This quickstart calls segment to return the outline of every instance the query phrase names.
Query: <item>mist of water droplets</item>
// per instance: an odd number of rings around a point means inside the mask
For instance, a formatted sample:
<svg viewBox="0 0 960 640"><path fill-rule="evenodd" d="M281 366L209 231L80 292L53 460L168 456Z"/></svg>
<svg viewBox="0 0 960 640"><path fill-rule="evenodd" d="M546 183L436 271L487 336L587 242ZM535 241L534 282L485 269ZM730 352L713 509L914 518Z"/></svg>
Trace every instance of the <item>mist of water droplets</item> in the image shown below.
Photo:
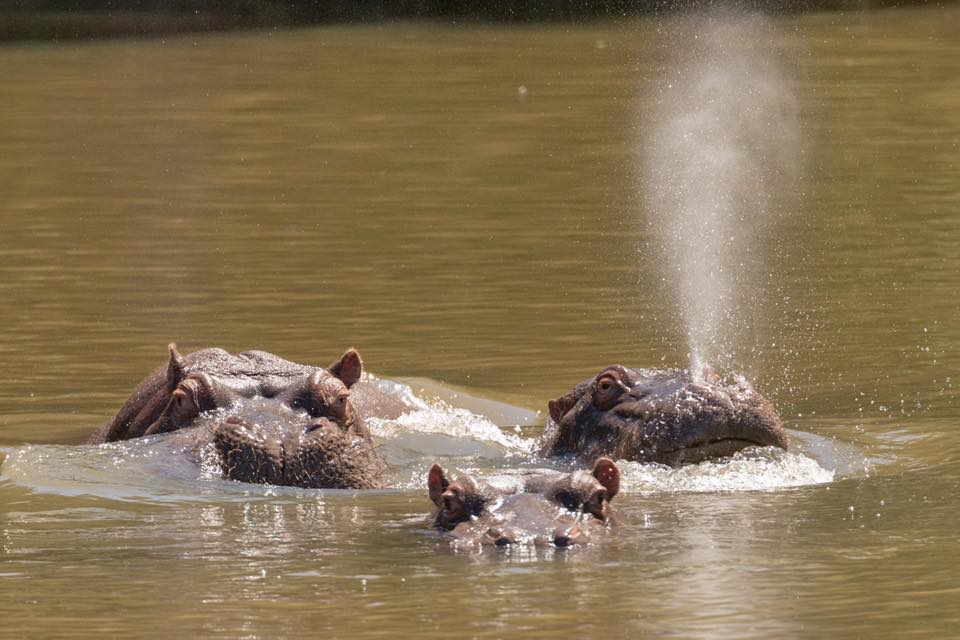
<svg viewBox="0 0 960 640"><path fill-rule="evenodd" d="M643 106L639 122L640 195L649 225L644 250L655 252L668 293L674 298L684 327L693 371L698 373L706 363L724 368L743 367L742 359L758 341L765 294L777 282L766 261L778 220L789 213L799 183L802 161L798 112L790 76L773 46L775 31L773 23L759 16L712 16L687 21L666 40L669 45L663 70L644 93L653 95L651 103Z"/></svg>

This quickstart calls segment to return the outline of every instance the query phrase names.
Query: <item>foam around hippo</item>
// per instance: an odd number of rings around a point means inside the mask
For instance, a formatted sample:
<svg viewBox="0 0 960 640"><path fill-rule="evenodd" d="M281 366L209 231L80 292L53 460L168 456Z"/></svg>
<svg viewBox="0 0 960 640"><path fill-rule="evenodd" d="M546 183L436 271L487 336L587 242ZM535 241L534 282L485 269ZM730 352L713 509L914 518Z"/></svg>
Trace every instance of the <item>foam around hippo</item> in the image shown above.
<svg viewBox="0 0 960 640"><path fill-rule="evenodd" d="M249 351L234 355L215 347L181 356L171 343L168 366L153 373L139 385L114 418L90 438L94 444L173 432L197 460L207 453L214 454L225 478L246 482L319 488L373 488L381 486L384 463L371 439L363 418L374 416L390 418L402 412L401 402L360 381L363 365L358 351L350 349L327 369L294 363L264 351Z"/></svg>
<svg viewBox="0 0 960 640"><path fill-rule="evenodd" d="M428 475L428 487L430 498L437 508L430 520L434 527L451 533L461 543L502 546L523 543L539 546L553 545L560 547L589 543L591 531L611 518L610 502L619 491L620 479L619 469L611 459L601 457L591 471L579 470L568 474L554 473L533 475L525 479L522 485L513 491L499 489L469 476L463 476L450 480L439 464L434 464Z"/></svg>
<svg viewBox="0 0 960 640"><path fill-rule="evenodd" d="M547 456L573 455L588 461L604 456L642 462L656 462L675 466L728 456L747 447L764 446L787 448L787 438L776 409L743 378L724 380L711 369L704 371L703 380L694 380L688 370L633 369L614 364L576 387L571 392L549 403L550 421L542 441L541 454Z"/></svg>

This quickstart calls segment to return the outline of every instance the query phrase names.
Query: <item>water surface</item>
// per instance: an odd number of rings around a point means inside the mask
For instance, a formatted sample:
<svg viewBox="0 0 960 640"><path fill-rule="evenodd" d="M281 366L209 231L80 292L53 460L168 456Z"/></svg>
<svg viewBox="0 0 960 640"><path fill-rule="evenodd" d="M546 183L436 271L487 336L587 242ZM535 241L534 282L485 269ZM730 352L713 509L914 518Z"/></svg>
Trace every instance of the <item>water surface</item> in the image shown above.
<svg viewBox="0 0 960 640"><path fill-rule="evenodd" d="M639 366L684 365L688 353L676 303L646 242L636 131L662 67L690 25L650 20L542 27L455 27L397 24L90 43L17 45L0 48L0 300L0 459L0 635L296 637L300 636L470 636L891 637L952 635L960 622L960 546L957 535L960 302L960 84L960 12L949 8L780 17L760 45L787 62L798 104L806 167L796 207L763 246L776 287L764 291L753 352L738 364L781 409L797 447L788 457L760 457L677 471L627 464L621 529L610 543L577 551L454 552L443 538L425 530L425 473L433 458L455 468L495 472L533 465L525 448L543 423L546 402L613 361ZM162 441L99 449L73 446L106 420L145 374L164 361L169 340L185 351L215 345L236 351L255 347L321 366L357 345L372 372L450 401L401 424L380 424L378 435L395 467L397 489L367 493L282 490L221 482L165 455ZM517 409L463 412L451 394L458 390Z"/></svg>

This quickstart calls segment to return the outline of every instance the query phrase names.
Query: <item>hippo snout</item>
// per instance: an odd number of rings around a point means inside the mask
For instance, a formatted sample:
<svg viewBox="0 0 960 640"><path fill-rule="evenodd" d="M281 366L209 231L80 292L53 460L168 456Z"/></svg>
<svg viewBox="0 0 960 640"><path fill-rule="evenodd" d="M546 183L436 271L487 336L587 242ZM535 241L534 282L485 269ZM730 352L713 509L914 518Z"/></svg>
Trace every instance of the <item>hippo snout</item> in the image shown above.
<svg viewBox="0 0 960 640"><path fill-rule="evenodd" d="M374 446L361 436L345 432L336 422L323 418L293 424L252 422L236 416L229 416L213 430L213 439L224 477L236 481L314 488L371 488L378 485L384 468Z"/></svg>
<svg viewBox="0 0 960 640"><path fill-rule="evenodd" d="M284 461L282 445L275 439L267 438L257 426L246 422L237 416L230 416L214 429L213 440L224 476L229 479L245 482L253 482L279 485L284 484Z"/></svg>

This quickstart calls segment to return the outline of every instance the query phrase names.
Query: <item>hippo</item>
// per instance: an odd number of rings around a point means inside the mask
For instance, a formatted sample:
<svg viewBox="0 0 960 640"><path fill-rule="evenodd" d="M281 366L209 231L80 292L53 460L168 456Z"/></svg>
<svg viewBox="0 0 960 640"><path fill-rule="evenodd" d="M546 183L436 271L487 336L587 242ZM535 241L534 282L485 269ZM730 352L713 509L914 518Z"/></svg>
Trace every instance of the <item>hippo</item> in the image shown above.
<svg viewBox="0 0 960 640"><path fill-rule="evenodd" d="M590 462L604 456L639 462L653 462L676 466L729 456L747 447L788 447L787 437L776 409L742 377L723 378L708 366L700 376L693 377L688 369L635 369L613 364L578 385L569 393L548 403L550 421L540 442L540 453L545 456L573 456Z"/></svg>
<svg viewBox="0 0 960 640"><path fill-rule="evenodd" d="M430 520L433 527L450 533L459 543L492 545L500 547L521 543L545 546L565 547L585 544L591 541L589 532L608 522L611 517L610 501L619 493L620 475L617 465L608 458L599 458L591 471L578 470L568 474L556 473L536 474L525 478L520 486L501 489L466 475L450 480L440 464L434 464L428 473L428 493L436 508Z"/></svg>
<svg viewBox="0 0 960 640"><path fill-rule="evenodd" d="M248 351L234 355L216 347L181 355L174 344L170 344L168 365L153 372L134 391L116 415L90 438L90 443L105 443L168 433L198 461L213 458L226 479L254 483L315 488L367 489L381 487L385 465L364 422L369 417L393 418L404 412L402 402L361 381L363 362L356 349L349 349L327 369L294 363L264 351Z"/></svg>

